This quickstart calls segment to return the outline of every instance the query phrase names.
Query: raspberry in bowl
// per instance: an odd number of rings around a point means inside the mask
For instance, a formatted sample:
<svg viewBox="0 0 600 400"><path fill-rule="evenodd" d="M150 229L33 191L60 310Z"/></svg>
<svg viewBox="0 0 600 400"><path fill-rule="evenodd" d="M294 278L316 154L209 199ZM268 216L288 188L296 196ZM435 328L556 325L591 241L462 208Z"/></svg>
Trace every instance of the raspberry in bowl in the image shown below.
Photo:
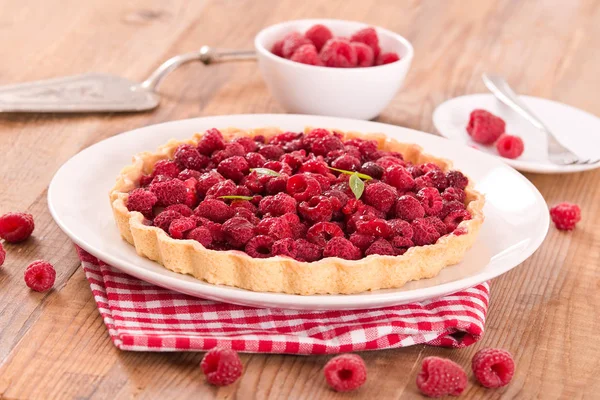
<svg viewBox="0 0 600 400"><path fill-rule="evenodd" d="M373 119L386 107L401 87L412 61L413 55L412 45L403 37L391 31L358 22L329 19L307 19L290 21L267 27L256 36L255 41L260 70L273 96L289 112L366 119ZM324 26L331 32L332 38L321 29L314 28ZM368 53L374 48L374 54L379 47L379 55ZM373 44L373 29L378 43ZM359 63L363 63L365 67L359 67ZM373 61L368 60L373 55Z"/></svg>

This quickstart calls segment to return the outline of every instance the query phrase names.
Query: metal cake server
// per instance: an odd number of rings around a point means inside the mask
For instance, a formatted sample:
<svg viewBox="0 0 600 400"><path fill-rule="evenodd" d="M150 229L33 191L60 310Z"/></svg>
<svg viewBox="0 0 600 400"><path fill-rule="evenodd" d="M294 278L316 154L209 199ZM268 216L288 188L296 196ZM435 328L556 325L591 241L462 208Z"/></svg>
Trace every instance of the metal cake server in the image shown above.
<svg viewBox="0 0 600 400"><path fill-rule="evenodd" d="M206 65L217 63L233 61L255 60L256 56L254 50L217 50L204 45L199 51L193 52L172 57L161 65L142 83L137 83L116 75L93 73L12 85L0 86L0 112L117 112L150 110L158 106L161 97L156 91L157 87L168 74L183 64L194 61L199 61Z"/></svg>

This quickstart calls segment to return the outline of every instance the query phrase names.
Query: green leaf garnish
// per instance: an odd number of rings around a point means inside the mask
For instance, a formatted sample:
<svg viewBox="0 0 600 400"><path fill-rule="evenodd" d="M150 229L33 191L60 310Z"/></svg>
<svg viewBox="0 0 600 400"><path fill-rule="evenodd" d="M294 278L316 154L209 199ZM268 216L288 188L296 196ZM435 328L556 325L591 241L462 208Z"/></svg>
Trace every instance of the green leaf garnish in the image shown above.
<svg viewBox="0 0 600 400"><path fill-rule="evenodd" d="M267 168L250 168L250 171L253 172L257 172L258 174L267 175L268 175L277 177L282 176L277 172Z"/></svg>
<svg viewBox="0 0 600 400"><path fill-rule="evenodd" d="M219 196L220 199L224 199L239 200L247 200L249 201L253 199L253 197L249 196L230 195L226 195L224 196Z"/></svg>
<svg viewBox="0 0 600 400"><path fill-rule="evenodd" d="M364 191L365 186L363 180L359 177L359 173L354 172L350 177L349 180L349 186L350 188L354 194L357 200L361 197Z"/></svg>
<svg viewBox="0 0 600 400"><path fill-rule="evenodd" d="M330 169L344 174L351 175L356 175L360 178L366 180L372 180L373 178L368 175L361 173L358 172L345 170L331 167L327 167Z"/></svg>

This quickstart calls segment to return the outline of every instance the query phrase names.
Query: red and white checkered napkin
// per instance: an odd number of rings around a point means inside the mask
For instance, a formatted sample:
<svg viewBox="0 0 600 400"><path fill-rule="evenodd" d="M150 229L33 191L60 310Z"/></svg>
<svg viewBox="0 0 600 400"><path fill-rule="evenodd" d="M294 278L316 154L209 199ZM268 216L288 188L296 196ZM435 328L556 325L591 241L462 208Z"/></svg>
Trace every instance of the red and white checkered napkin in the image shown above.
<svg viewBox="0 0 600 400"><path fill-rule="evenodd" d="M489 295L489 284L485 283L437 300L372 310L344 311L303 311L251 308L195 298L150 284L122 273L78 249L79 255L94 296L114 344L121 350L148 351L203 351L217 346L230 348L243 352L304 354L324 354L405 347L417 344L424 344L457 348L467 346L477 341L483 333Z"/></svg>

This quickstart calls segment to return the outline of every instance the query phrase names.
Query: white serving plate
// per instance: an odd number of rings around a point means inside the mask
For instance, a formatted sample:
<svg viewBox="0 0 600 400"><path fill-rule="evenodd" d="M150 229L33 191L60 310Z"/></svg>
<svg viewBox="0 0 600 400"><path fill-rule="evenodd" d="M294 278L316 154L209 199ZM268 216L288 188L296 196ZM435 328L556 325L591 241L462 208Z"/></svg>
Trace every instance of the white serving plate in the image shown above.
<svg viewBox="0 0 600 400"><path fill-rule="evenodd" d="M95 256L126 273L157 285L198 297L251 306L314 310L325 309L340 310L374 308L425 300L449 294L478 284L503 274L523 262L540 246L548 230L549 220L547 206L542 196L532 184L516 171L497 159L459 143L417 131L395 126L367 121L304 115L258 114L208 117L177 121L144 127L107 139L84 150L65 163L56 174L50 185L48 195L49 208L58 225L77 244ZM306 125L364 132L380 132L401 141L416 143L432 154L454 160L456 167L471 177L476 183L476 188L486 195L485 220L474 246L461 263L445 269L435 278L411 282L399 289L381 290L351 295L319 295L305 296L276 293L261 293L207 283L194 278L169 271L158 264L137 255L133 247L122 239L114 223L108 195L121 168L131 162L132 155L143 151L154 150L172 138L183 139L213 127L221 128L228 127L250 128L276 126L286 130L301 131Z"/></svg>

